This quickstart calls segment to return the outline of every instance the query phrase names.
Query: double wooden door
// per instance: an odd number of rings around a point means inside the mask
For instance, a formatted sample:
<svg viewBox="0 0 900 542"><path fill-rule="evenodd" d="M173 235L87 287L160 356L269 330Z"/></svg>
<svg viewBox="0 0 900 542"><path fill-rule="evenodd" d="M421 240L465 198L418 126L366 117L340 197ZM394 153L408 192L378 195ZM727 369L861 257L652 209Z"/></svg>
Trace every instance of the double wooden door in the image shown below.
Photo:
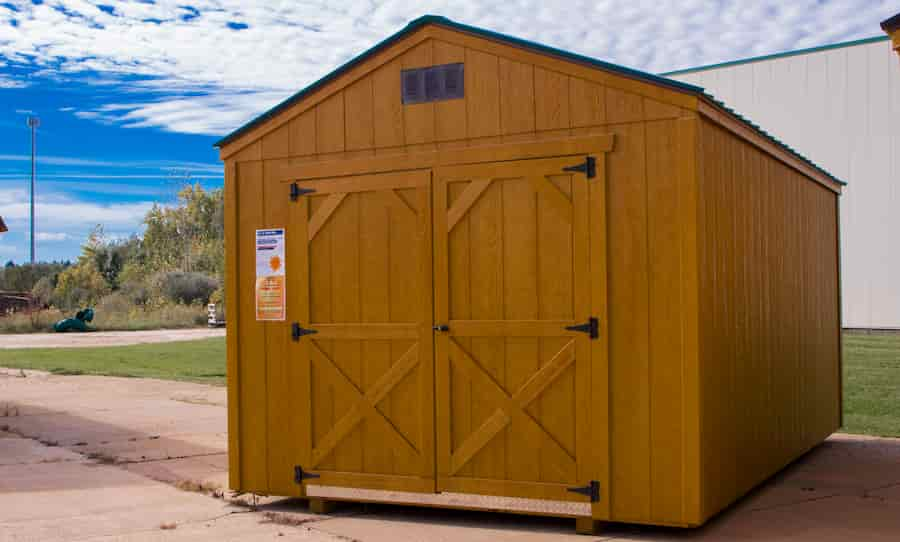
<svg viewBox="0 0 900 542"><path fill-rule="evenodd" d="M592 343L606 339L598 336L603 317L592 313L591 224L592 186L586 172L566 171L585 156L462 165L423 170L299 182L299 187L316 190L297 200L303 231L290 249L303 253L297 260L304 270L297 302L305 305L294 352L309 372L311 394L301 415L309 416L310 434L299 436L305 447L300 481L306 485L428 493L463 493L577 502L589 500L571 489L595 480L596 454L591 450L592 426Z"/></svg>

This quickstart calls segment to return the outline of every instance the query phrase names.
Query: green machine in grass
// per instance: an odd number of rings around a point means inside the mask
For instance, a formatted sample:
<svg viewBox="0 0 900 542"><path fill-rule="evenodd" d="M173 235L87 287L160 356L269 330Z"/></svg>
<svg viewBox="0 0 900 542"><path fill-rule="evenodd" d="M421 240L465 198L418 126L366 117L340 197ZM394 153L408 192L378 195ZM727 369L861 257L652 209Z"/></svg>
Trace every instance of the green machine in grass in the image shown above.
<svg viewBox="0 0 900 542"><path fill-rule="evenodd" d="M54 331L59 332L66 332L75 331L80 332L93 331L87 324L93 320L94 314L94 310L91 308L84 308L86 309L79 310L73 318L68 318L58 321L53 327Z"/></svg>

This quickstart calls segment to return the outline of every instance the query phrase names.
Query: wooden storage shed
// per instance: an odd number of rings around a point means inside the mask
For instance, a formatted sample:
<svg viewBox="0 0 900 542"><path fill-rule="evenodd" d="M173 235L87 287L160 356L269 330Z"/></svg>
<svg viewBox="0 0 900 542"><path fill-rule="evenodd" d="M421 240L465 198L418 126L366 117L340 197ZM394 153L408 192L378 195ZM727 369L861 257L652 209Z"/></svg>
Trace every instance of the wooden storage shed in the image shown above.
<svg viewBox="0 0 900 542"><path fill-rule="evenodd" d="M229 440L231 489L264 494L306 496L320 509L331 500L376 501L571 516L586 530L603 521L696 527L824 439L841 425L841 385L837 200L843 184L693 86L427 15L218 143L226 172ZM282 236L281 280L269 284L265 269L269 234Z"/></svg>

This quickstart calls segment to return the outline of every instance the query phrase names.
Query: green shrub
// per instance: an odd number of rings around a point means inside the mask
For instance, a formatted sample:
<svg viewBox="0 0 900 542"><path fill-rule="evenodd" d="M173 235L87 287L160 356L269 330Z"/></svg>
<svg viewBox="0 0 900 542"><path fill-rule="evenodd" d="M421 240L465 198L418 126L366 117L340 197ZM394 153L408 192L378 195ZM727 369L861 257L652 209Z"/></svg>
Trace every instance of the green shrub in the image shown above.
<svg viewBox="0 0 900 542"><path fill-rule="evenodd" d="M56 285L56 281L54 276L45 276L39 279L32 289L31 292L34 298L36 304L40 307L48 306L51 302Z"/></svg>
<svg viewBox="0 0 900 542"><path fill-rule="evenodd" d="M111 290L104 278L94 266L86 264L79 264L70 267L58 275L56 287L51 301L54 305L68 309L78 308L94 304Z"/></svg>
<svg viewBox="0 0 900 542"><path fill-rule="evenodd" d="M158 282L161 294L167 299L178 303L191 304L196 302L206 304L212 294L218 287L218 283L215 279L201 273L183 272L169 272L163 274L159 277Z"/></svg>

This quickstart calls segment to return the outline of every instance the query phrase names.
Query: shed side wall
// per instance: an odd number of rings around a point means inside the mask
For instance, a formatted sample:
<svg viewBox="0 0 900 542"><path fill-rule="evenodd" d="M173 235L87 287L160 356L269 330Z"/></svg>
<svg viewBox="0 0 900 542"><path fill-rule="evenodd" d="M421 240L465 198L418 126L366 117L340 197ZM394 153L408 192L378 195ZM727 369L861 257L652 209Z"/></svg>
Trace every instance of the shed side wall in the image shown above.
<svg viewBox="0 0 900 542"><path fill-rule="evenodd" d="M703 120L700 138L698 229L699 252L700 310L703 516L711 516L817 444L840 426L840 331L836 195L711 122Z"/></svg>

